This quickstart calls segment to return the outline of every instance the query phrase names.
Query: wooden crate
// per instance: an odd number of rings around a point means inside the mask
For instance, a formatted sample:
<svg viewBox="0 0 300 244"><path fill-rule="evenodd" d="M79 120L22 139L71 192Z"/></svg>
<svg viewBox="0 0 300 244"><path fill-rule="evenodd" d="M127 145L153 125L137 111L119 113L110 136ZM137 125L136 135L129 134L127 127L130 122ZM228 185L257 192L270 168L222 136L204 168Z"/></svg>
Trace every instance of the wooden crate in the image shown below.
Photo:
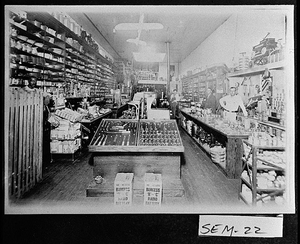
<svg viewBox="0 0 300 244"><path fill-rule="evenodd" d="M8 149L9 153L8 172L8 179L9 195L11 196L20 197L42 179L42 172L43 128L43 95L42 91L36 90L37 91L28 92L21 88L11 88L10 91L9 118L9 128Z"/></svg>

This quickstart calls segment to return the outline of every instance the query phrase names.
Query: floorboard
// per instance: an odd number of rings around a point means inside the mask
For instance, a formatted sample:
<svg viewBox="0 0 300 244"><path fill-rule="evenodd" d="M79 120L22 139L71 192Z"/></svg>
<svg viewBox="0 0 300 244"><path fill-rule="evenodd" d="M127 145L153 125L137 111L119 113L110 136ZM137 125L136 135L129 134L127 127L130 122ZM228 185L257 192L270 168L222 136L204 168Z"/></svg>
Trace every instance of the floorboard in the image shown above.
<svg viewBox="0 0 300 244"><path fill-rule="evenodd" d="M215 164L211 160L205 152L201 150L191 137L182 130L180 132L185 150L182 160L181 173L181 179L185 192L185 197L170 197L163 199L163 204L172 206L177 204L181 205L190 204L195 206L208 205L220 205L224 204L233 205L243 205L238 199L238 180L228 179L220 168ZM92 179L93 172L93 167L90 163L91 154L87 152L83 152L74 162L66 159L61 160L57 160L43 168L43 180L29 192L20 199L15 199L11 202L17 205L36 204L41 205L49 203L58 205L61 202L68 202L79 206L83 206L87 203L104 204L113 204L113 197L86 197L86 190ZM138 204L142 204L143 200L141 196L137 201Z"/></svg>

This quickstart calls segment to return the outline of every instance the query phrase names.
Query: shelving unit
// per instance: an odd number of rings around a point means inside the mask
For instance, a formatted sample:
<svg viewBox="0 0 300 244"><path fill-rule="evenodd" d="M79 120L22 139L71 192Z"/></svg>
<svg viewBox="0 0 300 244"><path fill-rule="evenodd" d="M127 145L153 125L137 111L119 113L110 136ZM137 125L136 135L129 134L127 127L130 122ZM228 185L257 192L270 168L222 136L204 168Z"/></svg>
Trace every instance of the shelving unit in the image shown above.
<svg viewBox="0 0 300 244"><path fill-rule="evenodd" d="M216 98L219 99L224 91L224 83L228 70L226 66L221 65L217 66L209 67L195 74L182 78L182 92L186 100L190 100L196 102L201 102L200 99L205 97L207 88L210 87L214 88L216 93Z"/></svg>
<svg viewBox="0 0 300 244"><path fill-rule="evenodd" d="M95 98L104 99L107 89L115 89L114 65L104 57L92 46L84 39L75 33L53 16L47 12L27 12L27 19L22 19L16 14L11 11L10 26L10 32L11 36L10 41L10 85L26 85L32 77L37 78L37 86L42 87L53 87L59 85L64 86L66 95L69 96L91 96ZM81 91L73 93L73 90L78 90L83 87Z"/></svg>
<svg viewBox="0 0 300 244"><path fill-rule="evenodd" d="M246 172L241 175L241 184L239 196L245 203L250 204L256 206L259 201L264 202L268 197L274 200L275 196L282 196L285 190L284 182L280 185L276 187L276 185L269 187L263 187L259 186L257 177L259 172L275 172L276 176L270 178L274 178L273 182L279 176L284 176L285 172L284 164L277 164L271 161L263 159L257 155L259 150L266 151L284 151L285 149L284 147L268 146L260 146L251 144L247 140L243 140L244 147L247 146L251 148L247 155L243 158L242 163L242 172ZM250 189L251 193L251 202L243 192L243 185ZM247 174L245 177L245 173Z"/></svg>

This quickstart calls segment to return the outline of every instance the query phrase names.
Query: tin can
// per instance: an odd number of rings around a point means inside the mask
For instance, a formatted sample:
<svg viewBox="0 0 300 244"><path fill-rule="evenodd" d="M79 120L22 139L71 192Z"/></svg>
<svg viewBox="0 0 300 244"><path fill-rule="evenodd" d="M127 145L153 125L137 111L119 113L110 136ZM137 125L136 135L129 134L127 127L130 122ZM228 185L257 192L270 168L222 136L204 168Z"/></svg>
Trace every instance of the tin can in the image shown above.
<svg viewBox="0 0 300 244"><path fill-rule="evenodd" d="M74 23L74 33L78 35L80 35L80 27L75 21Z"/></svg>
<svg viewBox="0 0 300 244"><path fill-rule="evenodd" d="M70 22L69 27L70 25L70 30L74 32L75 27L75 23L71 18Z"/></svg>
<svg viewBox="0 0 300 244"><path fill-rule="evenodd" d="M64 21L64 15L62 13L58 13L58 19L62 24Z"/></svg>
<svg viewBox="0 0 300 244"><path fill-rule="evenodd" d="M70 21L69 17L65 15L63 20L63 24L67 27L69 28L70 26Z"/></svg>

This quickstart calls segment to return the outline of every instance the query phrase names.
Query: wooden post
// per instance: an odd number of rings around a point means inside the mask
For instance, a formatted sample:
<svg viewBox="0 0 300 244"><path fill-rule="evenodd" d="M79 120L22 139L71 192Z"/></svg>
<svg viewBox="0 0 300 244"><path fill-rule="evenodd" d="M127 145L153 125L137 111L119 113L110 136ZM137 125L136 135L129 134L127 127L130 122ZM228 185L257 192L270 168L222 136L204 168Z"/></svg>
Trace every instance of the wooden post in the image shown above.
<svg viewBox="0 0 300 244"><path fill-rule="evenodd" d="M239 178L241 174L242 164L241 160L242 156L242 142L240 138L228 138L228 140L226 144L226 173L229 179L230 178L235 179Z"/></svg>
<svg viewBox="0 0 300 244"><path fill-rule="evenodd" d="M171 93L170 88L170 42L166 42L167 56L167 96L169 97Z"/></svg>

